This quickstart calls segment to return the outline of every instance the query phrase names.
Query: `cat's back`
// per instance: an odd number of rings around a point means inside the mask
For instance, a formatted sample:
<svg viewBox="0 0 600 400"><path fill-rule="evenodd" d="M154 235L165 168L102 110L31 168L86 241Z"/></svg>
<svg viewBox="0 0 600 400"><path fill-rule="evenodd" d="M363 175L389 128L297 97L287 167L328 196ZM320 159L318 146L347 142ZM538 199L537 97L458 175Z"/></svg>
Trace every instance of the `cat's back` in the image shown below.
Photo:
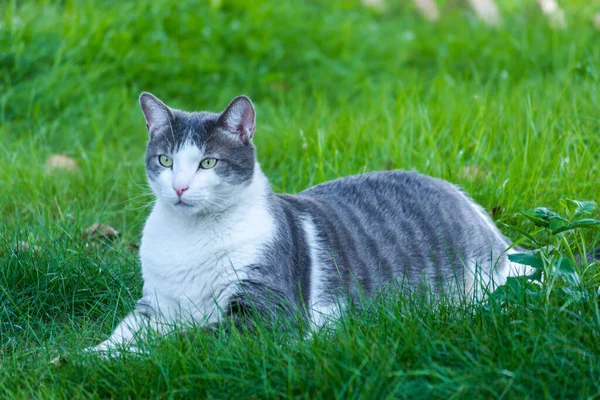
<svg viewBox="0 0 600 400"><path fill-rule="evenodd" d="M314 186L300 193L297 197L311 203L327 215L334 216L341 220L354 224L357 230L369 230L384 227L400 230L402 236L416 241L424 239L421 235L441 237L462 238L476 233L487 237L498 232L488 216L471 198L450 182L411 171L395 170L391 171L373 172L345 177Z"/></svg>
<svg viewBox="0 0 600 400"><path fill-rule="evenodd" d="M394 205L401 199L405 201L418 200L433 195L441 201L448 200L439 196L455 197L460 194L455 186L446 181L414 172L399 170L388 171L374 172L344 177L330 181L311 187L300 193L300 195L318 199L338 199L350 200L359 196L366 196L376 204L385 205L388 200L395 200Z"/></svg>
<svg viewBox="0 0 600 400"><path fill-rule="evenodd" d="M393 277L399 278L400 273L414 283L424 277L441 285L451 275L463 276L462 270L465 260L489 261L491 254L500 255L509 244L484 211L452 183L414 172L396 171L375 172L346 177L316 185L296 195L282 195L281 199L315 226L320 245L333 259L328 262L351 269L366 288L375 287Z"/></svg>
<svg viewBox="0 0 600 400"><path fill-rule="evenodd" d="M345 177L320 184L303 191L299 196L319 203L326 207L335 208L339 210L346 208L354 214L365 214L371 223L387 224L409 220L414 220L422 226L426 226L434 220L439 222L441 220L454 221L456 217L464 213L473 214L473 201L450 182L413 172L398 170L393 171L375 172Z"/></svg>
<svg viewBox="0 0 600 400"><path fill-rule="evenodd" d="M466 194L450 182L411 171L394 170L390 171L373 172L345 177L323 183L307 189L296 196L329 215L357 224L356 229L369 229L384 226L396 227L402 231L402 235L416 240L423 239L418 233L449 238L463 238L468 241L468 236L479 235L493 244L499 233L488 215Z"/></svg>

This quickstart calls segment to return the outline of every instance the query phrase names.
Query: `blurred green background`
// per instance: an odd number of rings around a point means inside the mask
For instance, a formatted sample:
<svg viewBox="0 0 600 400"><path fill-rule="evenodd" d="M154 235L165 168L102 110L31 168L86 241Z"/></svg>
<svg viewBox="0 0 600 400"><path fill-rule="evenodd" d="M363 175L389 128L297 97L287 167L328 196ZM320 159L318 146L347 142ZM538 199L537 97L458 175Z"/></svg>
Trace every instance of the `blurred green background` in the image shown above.
<svg viewBox="0 0 600 400"><path fill-rule="evenodd" d="M142 156L146 139L136 97L142 91L151 91L173 107L220 111L234 95L246 93L258 104L258 132L256 140L262 164L277 190L296 191L316 182L369 169L398 168L414 169L461 183L489 208L502 204L519 208L565 195L591 196L585 181L559 178L569 173L596 177L590 154L575 149L597 149L597 89L598 31L593 28L593 15L600 7L590 2L560 2L567 15L568 29L554 31L533 1L499 1L505 25L497 29L486 27L462 2L438 2L443 16L437 23L425 22L410 1L389 1L383 10L366 7L358 1L306 1L302 2L236 1L133 2L101 1L13 1L0 4L3 19L0 37L0 121L1 148L6 158L0 183L10 195L0 203L6 214L29 220L32 211L47 210L48 203L59 203L62 210L99 212L97 204L109 195L118 208L104 207L104 212L119 213L144 183ZM65 153L79 162L78 172L67 179L45 175L44 161L53 153ZM466 165L482 170L486 188L460 181L459 171Z"/></svg>

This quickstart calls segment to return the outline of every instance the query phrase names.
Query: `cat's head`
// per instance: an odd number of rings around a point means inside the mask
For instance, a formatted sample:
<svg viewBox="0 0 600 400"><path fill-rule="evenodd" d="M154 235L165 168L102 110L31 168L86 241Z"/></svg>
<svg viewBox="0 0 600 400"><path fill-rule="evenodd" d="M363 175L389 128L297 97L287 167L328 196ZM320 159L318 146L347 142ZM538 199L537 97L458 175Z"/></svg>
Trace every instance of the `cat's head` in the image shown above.
<svg viewBox="0 0 600 400"><path fill-rule="evenodd" d="M139 100L150 137L146 154L146 166L148 179L151 187L158 199L181 213L189 215L219 212L240 201L246 187L252 182L256 161L255 150L251 140L255 130L255 110L249 98L245 96L236 97L221 113L203 112L185 112L170 108L157 98L149 93L142 93Z"/></svg>

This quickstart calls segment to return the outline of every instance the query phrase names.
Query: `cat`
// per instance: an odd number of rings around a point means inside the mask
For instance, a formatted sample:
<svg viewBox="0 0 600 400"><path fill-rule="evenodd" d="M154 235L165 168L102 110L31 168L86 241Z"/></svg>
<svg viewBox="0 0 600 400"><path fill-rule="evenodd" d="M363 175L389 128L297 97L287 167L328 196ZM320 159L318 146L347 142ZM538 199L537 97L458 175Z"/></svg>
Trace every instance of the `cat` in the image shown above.
<svg viewBox="0 0 600 400"><path fill-rule="evenodd" d="M164 334L177 322L217 324L228 318L241 318L250 313L259 313L270 318L279 315L301 315L316 329L337 318L346 305L398 283L412 290L425 286L435 293L459 293L474 297L505 282L508 276L528 274L528 267L510 262L506 255L516 251L482 208L460 189L445 181L412 172L398 171L376 172L346 177L314 186L296 195L274 193L260 167L252 140L256 129L256 114L251 100L245 96L236 97L221 113L180 111L169 107L149 93L142 93L140 103L149 135L145 160L148 182L157 199L144 227L140 250L143 279L143 295L135 310L120 323L108 339L89 350L105 351L124 346L133 348L149 328Z"/></svg>

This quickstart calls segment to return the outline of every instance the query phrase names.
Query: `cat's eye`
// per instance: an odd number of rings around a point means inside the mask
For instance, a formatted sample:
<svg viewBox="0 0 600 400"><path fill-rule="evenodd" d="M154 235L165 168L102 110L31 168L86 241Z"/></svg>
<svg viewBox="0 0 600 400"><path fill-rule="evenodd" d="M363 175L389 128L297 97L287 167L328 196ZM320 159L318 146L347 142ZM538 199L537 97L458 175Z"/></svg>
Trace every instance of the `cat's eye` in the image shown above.
<svg viewBox="0 0 600 400"><path fill-rule="evenodd" d="M168 168L172 167L173 163L173 159L170 157L166 155L159 155L158 160L161 166Z"/></svg>
<svg viewBox="0 0 600 400"><path fill-rule="evenodd" d="M200 163L200 167L203 169L210 169L214 167L217 163L217 159L213 158L205 158L207 159L203 159Z"/></svg>

